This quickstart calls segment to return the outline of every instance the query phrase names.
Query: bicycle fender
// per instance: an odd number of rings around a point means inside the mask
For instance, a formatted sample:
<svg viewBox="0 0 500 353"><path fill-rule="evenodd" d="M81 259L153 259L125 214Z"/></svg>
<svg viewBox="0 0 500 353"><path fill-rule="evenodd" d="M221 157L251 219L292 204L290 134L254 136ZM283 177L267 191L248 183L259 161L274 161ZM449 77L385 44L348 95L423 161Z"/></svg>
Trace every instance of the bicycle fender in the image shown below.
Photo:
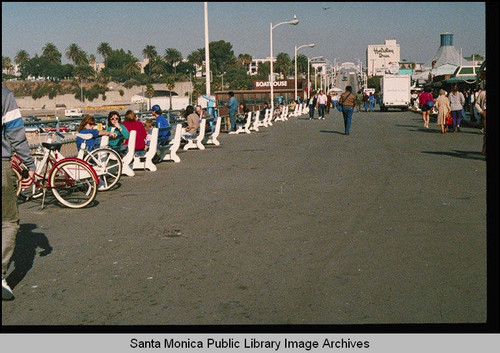
<svg viewBox="0 0 500 353"><path fill-rule="evenodd" d="M55 166L65 161L77 161L84 164L84 165L88 166L91 172L93 177L96 181L96 185L99 185L99 178L93 167L87 162L83 160L76 157L66 157L62 159L57 161L57 163L53 165L51 170L49 174L49 179L50 181L50 176L52 173Z"/></svg>

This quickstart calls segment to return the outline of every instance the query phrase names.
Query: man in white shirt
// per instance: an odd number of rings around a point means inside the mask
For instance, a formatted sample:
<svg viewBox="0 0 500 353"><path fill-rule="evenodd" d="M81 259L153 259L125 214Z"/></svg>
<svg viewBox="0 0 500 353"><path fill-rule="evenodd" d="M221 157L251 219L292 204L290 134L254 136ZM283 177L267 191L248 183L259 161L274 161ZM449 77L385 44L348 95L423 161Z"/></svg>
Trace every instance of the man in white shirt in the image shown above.
<svg viewBox="0 0 500 353"><path fill-rule="evenodd" d="M318 113L319 117L318 119L321 120L325 120L324 115L325 117L325 109L327 101L327 97L323 90L320 90L317 100Z"/></svg>

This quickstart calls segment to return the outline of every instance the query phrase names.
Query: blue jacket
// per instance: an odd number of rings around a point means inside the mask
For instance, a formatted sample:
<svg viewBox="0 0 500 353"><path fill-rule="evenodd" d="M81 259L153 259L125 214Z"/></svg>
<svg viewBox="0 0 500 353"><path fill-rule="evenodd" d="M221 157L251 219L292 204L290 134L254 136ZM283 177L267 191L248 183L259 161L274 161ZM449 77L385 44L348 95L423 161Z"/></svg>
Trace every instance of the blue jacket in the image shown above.
<svg viewBox="0 0 500 353"><path fill-rule="evenodd" d="M160 128L168 127L170 126L167 120L163 115L159 115L156 119L155 127ZM158 134L158 138L160 142L162 142L170 136L171 131L169 130L160 130Z"/></svg>
<svg viewBox="0 0 500 353"><path fill-rule="evenodd" d="M228 102L228 110L232 112L236 112L238 108L238 103L235 97L234 96L230 98Z"/></svg>

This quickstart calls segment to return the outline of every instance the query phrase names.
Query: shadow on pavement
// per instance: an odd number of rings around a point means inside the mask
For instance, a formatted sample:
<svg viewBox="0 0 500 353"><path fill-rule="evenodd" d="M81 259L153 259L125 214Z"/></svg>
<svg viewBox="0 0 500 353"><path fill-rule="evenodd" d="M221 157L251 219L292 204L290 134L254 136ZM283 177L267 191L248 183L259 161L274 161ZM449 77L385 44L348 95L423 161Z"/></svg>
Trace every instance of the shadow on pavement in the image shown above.
<svg viewBox="0 0 500 353"><path fill-rule="evenodd" d="M43 249L39 254L39 256L46 256L50 254L53 248L51 247L45 234L33 232L37 227L35 224L21 224L16 239L16 244L13 255L11 259L11 265L14 264L15 268L8 277L8 283L13 288L21 281L32 267L36 254L37 247Z"/></svg>
<svg viewBox="0 0 500 353"><path fill-rule="evenodd" d="M334 131L324 130L320 130L320 132L325 133L330 133L335 134L344 135L344 133L339 131Z"/></svg>
<svg viewBox="0 0 500 353"><path fill-rule="evenodd" d="M445 151L422 151L422 153L432 154L439 155L444 155L454 157L467 159L474 160L486 160L486 157L482 155L480 151L460 151L454 150L453 152Z"/></svg>

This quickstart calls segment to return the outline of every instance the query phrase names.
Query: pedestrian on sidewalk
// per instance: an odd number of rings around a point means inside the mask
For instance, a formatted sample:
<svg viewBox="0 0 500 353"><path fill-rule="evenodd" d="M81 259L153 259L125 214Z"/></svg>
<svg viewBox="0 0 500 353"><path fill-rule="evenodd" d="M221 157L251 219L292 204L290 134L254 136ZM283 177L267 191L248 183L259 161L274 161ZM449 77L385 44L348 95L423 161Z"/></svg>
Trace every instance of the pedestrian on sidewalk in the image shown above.
<svg viewBox="0 0 500 353"><path fill-rule="evenodd" d="M309 99L308 106L309 104L309 120L313 119L314 117L314 111L316 103L316 95L314 91L313 94Z"/></svg>
<svg viewBox="0 0 500 353"><path fill-rule="evenodd" d="M358 90L357 94L356 95L356 100L357 112L360 112L361 110L361 106L363 103L363 97L362 90Z"/></svg>
<svg viewBox="0 0 500 353"><path fill-rule="evenodd" d="M483 126L483 146L481 154L486 156L486 89L485 89L481 91L476 100L475 107L478 113L481 117L481 119Z"/></svg>
<svg viewBox="0 0 500 353"><path fill-rule="evenodd" d="M228 91L229 99L229 100L227 104L229 117L230 117L230 131L235 132L236 130L236 114L238 107L238 103L232 91L230 91L229 93Z"/></svg>
<svg viewBox="0 0 500 353"><path fill-rule="evenodd" d="M446 90L445 92L442 88L439 92L439 96L436 100L435 104L438 111L437 120L437 125L440 126L441 132L441 134L445 134L447 132L446 119L451 110L448 98L446 96Z"/></svg>
<svg viewBox="0 0 500 353"><path fill-rule="evenodd" d="M345 92L340 96L339 103L342 107L342 112L344 121L345 131L345 135L350 135L350 128L351 124L352 116L356 102L355 95L352 94L352 86L346 86Z"/></svg>
<svg viewBox="0 0 500 353"><path fill-rule="evenodd" d="M420 94L419 99L420 108L422 112L422 118L424 122L424 128L429 128L430 112L433 108L433 104L434 102L431 92L430 94L431 89L430 87L426 87L422 93ZM432 102L432 105L429 105L428 102Z"/></svg>
<svg viewBox="0 0 500 353"><path fill-rule="evenodd" d="M452 88L452 92L448 95L449 102L450 100L451 113L453 121L453 132L460 132L460 125L462 118L463 104L464 106L465 100L464 95L458 91L458 86L454 85Z"/></svg>
<svg viewBox="0 0 500 353"><path fill-rule="evenodd" d="M319 93L317 100L318 114L319 115L318 120L324 120L325 113L325 109L327 101L328 100L326 95L323 90L320 90Z"/></svg>
<svg viewBox="0 0 500 353"><path fill-rule="evenodd" d="M5 87L2 87L2 300L9 300L14 298L13 293L5 278L9 263L13 255L20 221L18 208L16 191L17 187L17 179L13 172L10 159L14 150L28 169L28 176L21 181L24 185L29 185L34 176L35 168L35 163L30 151L20 110L11 91Z"/></svg>

